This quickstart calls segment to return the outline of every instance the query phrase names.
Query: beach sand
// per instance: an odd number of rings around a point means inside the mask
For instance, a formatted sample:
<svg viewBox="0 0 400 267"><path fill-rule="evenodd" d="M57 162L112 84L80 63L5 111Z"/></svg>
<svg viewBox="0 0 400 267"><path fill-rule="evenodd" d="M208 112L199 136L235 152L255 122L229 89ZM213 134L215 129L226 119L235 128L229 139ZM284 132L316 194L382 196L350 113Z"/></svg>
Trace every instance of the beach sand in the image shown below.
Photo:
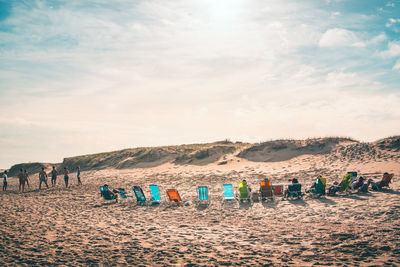
<svg viewBox="0 0 400 267"><path fill-rule="evenodd" d="M61 175L56 188L38 190L38 177L30 176L31 188L24 193L18 193L17 179L9 178L9 192L0 192L0 262L5 265L175 265L266 265L283 266L336 265L359 266L400 264L400 222L399 218L400 198L400 162L387 158L379 161L325 162L324 156L306 155L282 162L259 163L236 158L223 165L214 163L203 166L179 165L167 163L157 167L120 170L110 169L82 172L83 185L78 187L75 175L70 176L71 188L65 189ZM380 192L356 193L318 199L305 198L301 200L284 201L278 196L274 201L241 204L235 201L222 204L222 183L232 183L236 189L238 181L245 178L254 191L258 189L260 179L268 175L276 183L289 184L288 179L297 177L304 186L309 186L318 174L324 175L330 184L341 179L347 171L354 170L378 181L386 170L394 174L391 189ZM132 195L132 185L141 185L149 198L149 184L160 184L162 199L166 200L165 189L175 188L179 191L184 202L189 201L190 205L177 206L165 201L159 206L138 206L134 200L117 202L103 200L99 193L99 186L106 183L112 188L124 187ZM196 203L198 185L209 185L211 199L208 206Z"/></svg>

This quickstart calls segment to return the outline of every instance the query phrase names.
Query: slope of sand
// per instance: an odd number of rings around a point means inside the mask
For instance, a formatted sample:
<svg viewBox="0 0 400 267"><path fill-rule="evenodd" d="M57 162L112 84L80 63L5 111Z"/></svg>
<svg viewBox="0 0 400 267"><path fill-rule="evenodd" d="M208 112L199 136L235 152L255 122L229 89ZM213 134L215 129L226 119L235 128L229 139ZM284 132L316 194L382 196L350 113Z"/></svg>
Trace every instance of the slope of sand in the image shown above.
<svg viewBox="0 0 400 267"><path fill-rule="evenodd" d="M31 177L31 188L24 195L17 192L17 179L9 179L9 192L0 194L0 261L5 265L20 264L36 265L43 264L69 265L126 264L161 265L185 264L206 265L313 265L400 265L400 222L399 218L400 198L400 163L387 157L379 161L326 162L326 157L321 155L311 156L304 155L284 162L259 163L231 157L225 165L211 164L204 166L178 165L167 163L154 168L138 169L86 171L82 173L83 186L77 186L74 174L70 179L73 186L68 189L62 188L63 178L59 176L57 187L38 191L38 177ZM243 204L236 202L221 204L222 183L235 183L246 177L253 190L257 188L260 179L265 176L271 177L274 183L288 183L288 179L297 177L304 186L310 185L314 177L320 173L328 178L328 183L338 180L349 170L359 171L369 178L379 179L385 170L395 174L391 190L363 194L355 193L341 196L291 201L283 201L278 197L274 202ZM137 206L135 201L108 202L100 198L98 186L106 183L113 187L126 187L131 194L133 185L141 185L149 197L149 184L159 184L162 196L165 200L165 188L178 188L184 201L191 201L189 206L176 206L166 202L158 206ZM209 185L211 200L208 206L196 205L197 185Z"/></svg>

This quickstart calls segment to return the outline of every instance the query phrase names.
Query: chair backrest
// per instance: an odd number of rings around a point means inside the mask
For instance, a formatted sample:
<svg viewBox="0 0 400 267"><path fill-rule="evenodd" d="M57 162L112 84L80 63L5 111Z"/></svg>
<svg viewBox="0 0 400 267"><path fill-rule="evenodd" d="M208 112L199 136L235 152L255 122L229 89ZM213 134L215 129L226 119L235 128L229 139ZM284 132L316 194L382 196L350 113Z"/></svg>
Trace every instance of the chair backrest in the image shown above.
<svg viewBox="0 0 400 267"><path fill-rule="evenodd" d="M161 202L161 199L159 191L158 185L150 185L150 189L152 197L152 202Z"/></svg>
<svg viewBox="0 0 400 267"><path fill-rule="evenodd" d="M296 184L292 184L288 185L288 191L291 192L301 192L301 184L297 183Z"/></svg>
<svg viewBox="0 0 400 267"><path fill-rule="evenodd" d="M272 187L272 184L270 180L262 180L261 183L261 187Z"/></svg>
<svg viewBox="0 0 400 267"><path fill-rule="evenodd" d="M393 176L393 174L387 174L385 175L384 175L381 181L381 186L389 186L389 182L390 183Z"/></svg>
<svg viewBox="0 0 400 267"><path fill-rule="evenodd" d="M260 184L260 187L261 197L272 197L273 193L273 191L272 184L270 180L262 180Z"/></svg>
<svg viewBox="0 0 400 267"><path fill-rule="evenodd" d="M325 188L326 186L326 178L322 176L317 177L319 178L324 185Z"/></svg>
<svg viewBox="0 0 400 267"><path fill-rule="evenodd" d="M232 184L223 184L223 191L224 195L223 195L225 199L230 199L234 198L233 188Z"/></svg>
<svg viewBox="0 0 400 267"><path fill-rule="evenodd" d="M200 200L208 200L208 187L206 186L198 186L199 201Z"/></svg>
<svg viewBox="0 0 400 267"><path fill-rule="evenodd" d="M247 183L246 181L240 181L242 182L238 182L238 188L239 194L239 198L248 198L249 196L248 188Z"/></svg>
<svg viewBox="0 0 400 267"><path fill-rule="evenodd" d="M167 194L170 200L170 201L179 203L180 201L181 203L181 198L177 190L175 189L167 189Z"/></svg>
<svg viewBox="0 0 400 267"><path fill-rule="evenodd" d="M121 197L124 198L128 198L128 196L126 194L126 190L123 188L118 188L118 190L120 194Z"/></svg>
<svg viewBox="0 0 400 267"><path fill-rule="evenodd" d="M339 191L342 192L347 190L351 182L353 177L352 174L346 174L346 176L345 176L340 184L340 186Z"/></svg>
<svg viewBox="0 0 400 267"><path fill-rule="evenodd" d="M350 184L357 180L357 176L359 174L357 172L351 171L352 172L348 172L346 173L352 175L351 179Z"/></svg>
<svg viewBox="0 0 400 267"><path fill-rule="evenodd" d="M347 174L351 174L353 177L357 177L358 173L356 172L347 172Z"/></svg>
<svg viewBox="0 0 400 267"><path fill-rule="evenodd" d="M103 192L102 196L103 194L104 199L109 200L111 200L115 198L111 195L109 190L108 187L104 186L103 187Z"/></svg>
<svg viewBox="0 0 400 267"><path fill-rule="evenodd" d="M318 176L315 182L314 193L319 194L325 194L325 185L319 177Z"/></svg>
<svg viewBox="0 0 400 267"><path fill-rule="evenodd" d="M140 186L133 186L133 188L132 188L136 197L137 201L141 203L146 203L146 199L144 194L143 191Z"/></svg>

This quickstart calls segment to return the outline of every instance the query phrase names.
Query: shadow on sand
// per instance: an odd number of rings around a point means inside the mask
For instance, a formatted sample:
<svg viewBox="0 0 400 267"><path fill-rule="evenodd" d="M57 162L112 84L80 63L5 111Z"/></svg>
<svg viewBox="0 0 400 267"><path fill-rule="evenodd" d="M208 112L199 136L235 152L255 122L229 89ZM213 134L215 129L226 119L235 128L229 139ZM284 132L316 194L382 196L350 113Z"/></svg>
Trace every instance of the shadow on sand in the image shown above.
<svg viewBox="0 0 400 267"><path fill-rule="evenodd" d="M337 202L331 199L323 197L318 198L314 199L322 203L324 203L330 205L336 205L337 203Z"/></svg>
<svg viewBox="0 0 400 267"><path fill-rule="evenodd" d="M295 205L304 206L308 206L308 204L305 200L301 199L288 199L287 201L291 204Z"/></svg>
<svg viewBox="0 0 400 267"><path fill-rule="evenodd" d="M261 205L262 204L264 208L276 208L278 204L278 201L274 200L269 200L267 201L261 201Z"/></svg>
<svg viewBox="0 0 400 267"><path fill-rule="evenodd" d="M199 212L200 211L207 209L209 207L209 203L200 203L196 205L196 208Z"/></svg>
<svg viewBox="0 0 400 267"><path fill-rule="evenodd" d="M102 207L104 206L108 206L116 204L119 204L114 200L113 201L107 202L106 202L99 204L93 205L94 208Z"/></svg>
<svg viewBox="0 0 400 267"><path fill-rule="evenodd" d="M242 209L247 209L251 208L252 204L252 202L250 201L243 202L239 201L239 208Z"/></svg>
<svg viewBox="0 0 400 267"><path fill-rule="evenodd" d="M367 198L363 198L358 195L354 194L350 194L346 195L342 195L341 197L350 199L361 200L367 200Z"/></svg>
<svg viewBox="0 0 400 267"><path fill-rule="evenodd" d="M400 195L400 191L398 191L391 189L382 189L379 191L374 191L377 192L381 192L391 194Z"/></svg>

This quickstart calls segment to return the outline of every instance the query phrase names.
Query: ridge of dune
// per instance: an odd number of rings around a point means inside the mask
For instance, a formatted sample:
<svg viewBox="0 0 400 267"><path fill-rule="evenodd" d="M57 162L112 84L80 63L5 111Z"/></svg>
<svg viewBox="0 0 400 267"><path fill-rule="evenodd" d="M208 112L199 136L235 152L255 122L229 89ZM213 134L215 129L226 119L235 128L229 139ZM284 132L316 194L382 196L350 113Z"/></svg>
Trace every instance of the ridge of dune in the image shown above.
<svg viewBox="0 0 400 267"><path fill-rule="evenodd" d="M345 160L366 160L379 159L384 157L395 158L400 158L400 136L394 136L371 142L360 142L350 138L337 137L313 138L302 140L284 139L252 144L240 142L232 142L228 140L211 143L153 147L143 147L64 158L63 163L23 163L12 166L9 172L10 176L16 176L21 168L26 169L30 173L38 173L43 166L47 171L54 165L58 168L66 167L74 170L78 165L83 170L99 170L109 168L119 169L142 168L152 168L168 163L183 165L203 166L213 163L225 164L242 159L257 162L279 162L289 160L304 155L324 155L328 161Z"/></svg>

